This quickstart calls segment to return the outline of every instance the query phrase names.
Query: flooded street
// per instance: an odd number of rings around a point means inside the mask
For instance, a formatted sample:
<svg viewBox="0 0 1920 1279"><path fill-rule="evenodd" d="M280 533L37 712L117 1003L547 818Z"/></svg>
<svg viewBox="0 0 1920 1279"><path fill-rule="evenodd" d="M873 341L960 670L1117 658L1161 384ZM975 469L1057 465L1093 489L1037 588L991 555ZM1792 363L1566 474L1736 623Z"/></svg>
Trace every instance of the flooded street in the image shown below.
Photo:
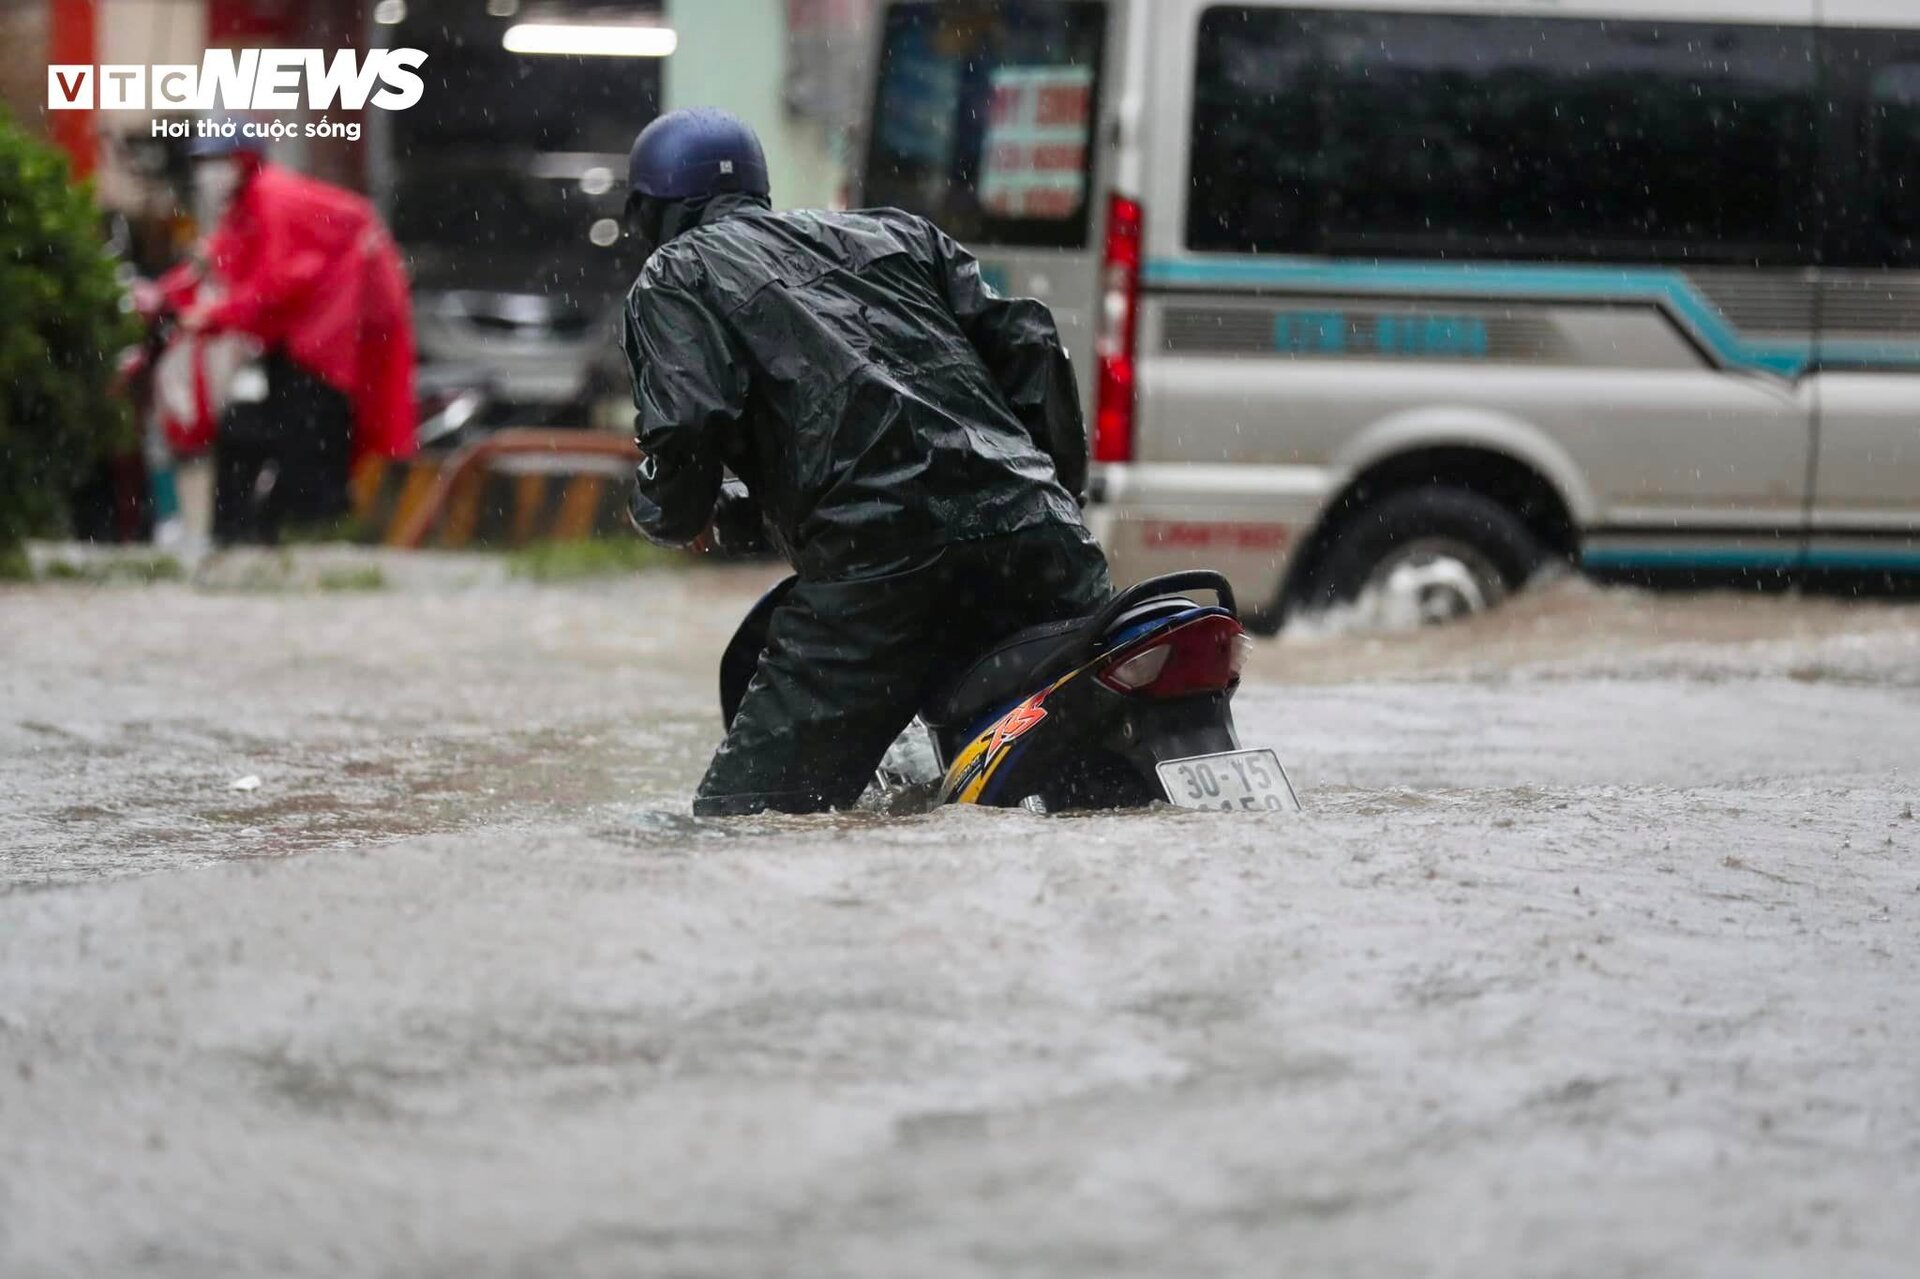
<svg viewBox="0 0 1920 1279"><path fill-rule="evenodd" d="M1471 625L1414 635L1294 634L1260 645L1237 704L1242 739L1279 750L1307 808L1300 816L1145 813L1045 819L1014 811L696 821L686 803L718 735L713 665L766 571L729 568L552 587L448 573L373 591L47 585L0 594L0 1273L212 1275L1338 1275L1910 1275L1920 1233L1920 607L1787 597L1659 596L1563 581Z"/></svg>

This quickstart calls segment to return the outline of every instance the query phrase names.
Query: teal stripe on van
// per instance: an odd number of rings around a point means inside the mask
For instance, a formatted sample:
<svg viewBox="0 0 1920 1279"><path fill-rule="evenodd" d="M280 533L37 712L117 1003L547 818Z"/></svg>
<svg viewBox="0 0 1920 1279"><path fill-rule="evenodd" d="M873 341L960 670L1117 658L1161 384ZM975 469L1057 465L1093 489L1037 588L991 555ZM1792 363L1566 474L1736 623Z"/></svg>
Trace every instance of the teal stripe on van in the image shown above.
<svg viewBox="0 0 1920 1279"><path fill-rule="evenodd" d="M1808 567L1843 570L1882 571L1920 571L1920 550L1906 550L1894 548L1824 549L1816 548L1808 551L1806 561Z"/></svg>
<svg viewBox="0 0 1920 1279"><path fill-rule="evenodd" d="M1585 567L1596 569L1624 569L1675 570L1698 569L1727 570L1779 570L1797 568L1804 560L1799 548L1732 548L1634 546L1589 548L1582 551L1580 560Z"/></svg>
<svg viewBox="0 0 1920 1279"><path fill-rule="evenodd" d="M1518 299L1656 303L1663 306L1725 365L1763 370L1786 376L1799 376L1816 357L1813 338L1754 339L1742 335L1680 271L1469 263L1328 261L1272 258L1225 261L1149 260L1141 275L1148 286L1220 288L1277 287L1295 291L1461 296ZM1825 359L1877 364L1920 364L1920 342L1849 341L1828 343L1821 354Z"/></svg>
<svg viewBox="0 0 1920 1279"><path fill-rule="evenodd" d="M1584 549L1580 560L1585 567L1602 570L1676 570L1773 571L1806 568L1840 571L1883 572L1920 572L1920 549L1876 548L1841 549L1816 548L1804 551L1792 548L1712 548L1706 547L1615 546Z"/></svg>

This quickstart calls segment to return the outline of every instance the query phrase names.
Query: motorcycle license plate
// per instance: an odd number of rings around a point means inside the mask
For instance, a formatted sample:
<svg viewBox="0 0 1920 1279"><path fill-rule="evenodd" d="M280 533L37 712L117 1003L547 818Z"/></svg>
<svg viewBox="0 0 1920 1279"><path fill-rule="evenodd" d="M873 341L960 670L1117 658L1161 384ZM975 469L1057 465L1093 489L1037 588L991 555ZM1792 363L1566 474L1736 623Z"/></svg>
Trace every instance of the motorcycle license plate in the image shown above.
<svg viewBox="0 0 1920 1279"><path fill-rule="evenodd" d="M1208 810L1299 811L1299 805L1289 781L1275 753L1268 748L1203 755L1159 763L1156 770L1169 801L1177 806Z"/></svg>

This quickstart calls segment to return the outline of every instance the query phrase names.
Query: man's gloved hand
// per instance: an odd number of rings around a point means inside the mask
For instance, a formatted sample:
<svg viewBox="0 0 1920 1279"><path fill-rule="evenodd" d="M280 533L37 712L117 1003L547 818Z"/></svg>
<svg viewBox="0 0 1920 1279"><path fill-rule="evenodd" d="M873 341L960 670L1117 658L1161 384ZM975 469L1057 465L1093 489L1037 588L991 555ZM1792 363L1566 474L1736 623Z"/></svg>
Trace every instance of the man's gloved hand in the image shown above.
<svg viewBox="0 0 1920 1279"><path fill-rule="evenodd" d="M712 543L718 549L728 554L741 555L763 553L770 547L760 509L742 482L736 479L728 479L722 484L711 524Z"/></svg>

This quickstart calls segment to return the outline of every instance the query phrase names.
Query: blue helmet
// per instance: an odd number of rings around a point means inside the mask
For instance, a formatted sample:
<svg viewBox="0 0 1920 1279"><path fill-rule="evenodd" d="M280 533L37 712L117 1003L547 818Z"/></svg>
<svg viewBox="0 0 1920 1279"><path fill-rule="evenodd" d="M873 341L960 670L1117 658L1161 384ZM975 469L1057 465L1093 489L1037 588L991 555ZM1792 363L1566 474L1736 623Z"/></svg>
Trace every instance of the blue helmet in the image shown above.
<svg viewBox="0 0 1920 1279"><path fill-rule="evenodd" d="M740 193L769 197L770 183L764 152L752 128L733 114L715 107L674 110L655 119L636 137L630 156L630 197L669 201L699 199L722 193Z"/></svg>

